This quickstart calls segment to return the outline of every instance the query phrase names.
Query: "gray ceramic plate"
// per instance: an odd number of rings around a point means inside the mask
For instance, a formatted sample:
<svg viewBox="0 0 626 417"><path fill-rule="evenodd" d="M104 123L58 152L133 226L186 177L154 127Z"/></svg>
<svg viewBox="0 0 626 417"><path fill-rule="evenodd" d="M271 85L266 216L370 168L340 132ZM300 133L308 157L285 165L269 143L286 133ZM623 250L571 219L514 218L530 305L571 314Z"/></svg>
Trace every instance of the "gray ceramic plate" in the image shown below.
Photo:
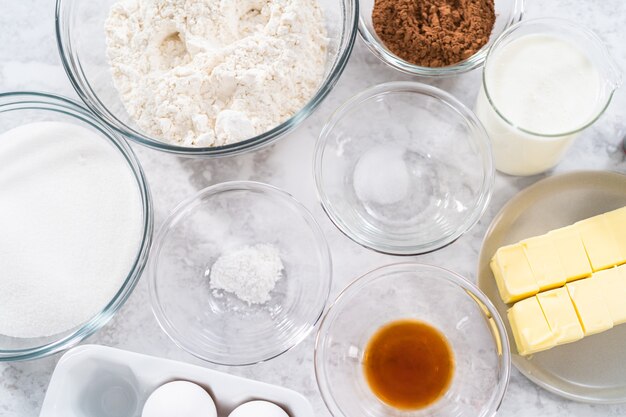
<svg viewBox="0 0 626 417"><path fill-rule="evenodd" d="M626 205L626 175L614 172L587 171L569 173L555 176L542 180L522 191L507 203L493 221L485 237L479 259L478 280L479 288L488 296L504 319L509 335L511 333L506 314L507 307L500 298L488 263L498 247L571 224L582 219L618 208ZM626 402L626 325L620 325L609 331L589 337L577 342L561 346L527 357L519 356L513 340L509 337L513 363L521 373L540 386L559 395L573 400L592 403L613 403Z"/></svg>

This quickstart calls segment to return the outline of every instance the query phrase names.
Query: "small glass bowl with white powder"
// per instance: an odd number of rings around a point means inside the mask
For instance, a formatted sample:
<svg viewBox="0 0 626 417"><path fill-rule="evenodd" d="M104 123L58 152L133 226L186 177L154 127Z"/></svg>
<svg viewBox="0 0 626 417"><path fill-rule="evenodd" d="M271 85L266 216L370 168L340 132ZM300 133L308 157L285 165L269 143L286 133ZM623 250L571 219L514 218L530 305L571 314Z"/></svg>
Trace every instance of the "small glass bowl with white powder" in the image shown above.
<svg viewBox="0 0 626 417"><path fill-rule="evenodd" d="M221 156L239 154L268 145L292 130L310 115L333 88L343 71L353 47L357 31L358 9L356 0L231 1L209 0L198 1L104 0L95 2L76 0L57 0L56 17L58 46L63 64L77 93L96 115L132 140L161 151L196 156Z"/></svg>
<svg viewBox="0 0 626 417"><path fill-rule="evenodd" d="M489 138L477 117L453 96L435 87L413 82L393 82L378 85L359 93L336 111L325 125L316 144L314 160L315 178L319 197L328 216L339 229L355 242L380 252L397 255L416 255L436 250L453 242L470 229L480 218L490 199L495 175Z"/></svg>
<svg viewBox="0 0 626 417"><path fill-rule="evenodd" d="M153 223L151 201L145 177L135 155L121 136L96 119L82 106L61 97L38 93L9 93L0 95L0 237L0 361L36 359L69 348L104 326L131 294L146 264L151 240Z"/></svg>
<svg viewBox="0 0 626 417"><path fill-rule="evenodd" d="M153 311L160 325L175 343L190 353L209 362L225 365L248 365L271 359L294 347L311 332L324 310L330 290L332 269L329 249L320 227L308 210L290 195L272 186L254 182L239 181L218 184L205 189L179 204L164 223L155 240L149 267L149 284Z"/></svg>

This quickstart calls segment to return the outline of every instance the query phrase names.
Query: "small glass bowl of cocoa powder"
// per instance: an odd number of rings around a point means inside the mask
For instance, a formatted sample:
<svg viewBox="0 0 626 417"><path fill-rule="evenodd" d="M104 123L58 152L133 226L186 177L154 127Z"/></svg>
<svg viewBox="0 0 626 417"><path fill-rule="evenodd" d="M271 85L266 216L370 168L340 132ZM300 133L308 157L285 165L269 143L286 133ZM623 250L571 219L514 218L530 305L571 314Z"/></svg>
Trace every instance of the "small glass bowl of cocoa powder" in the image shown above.
<svg viewBox="0 0 626 417"><path fill-rule="evenodd" d="M469 0L461 2L457 0L360 0L359 32L369 49L381 60L397 70L413 75L428 76L451 76L463 73L480 67L484 62L490 45L508 28L522 19L525 0Z"/></svg>

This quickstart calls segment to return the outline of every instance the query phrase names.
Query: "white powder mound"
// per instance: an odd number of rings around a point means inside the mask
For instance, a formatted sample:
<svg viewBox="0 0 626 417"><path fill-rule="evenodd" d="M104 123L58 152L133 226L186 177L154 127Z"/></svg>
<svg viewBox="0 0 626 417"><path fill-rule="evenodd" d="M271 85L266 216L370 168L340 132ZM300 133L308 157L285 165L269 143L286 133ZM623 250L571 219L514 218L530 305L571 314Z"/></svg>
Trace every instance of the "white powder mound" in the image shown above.
<svg viewBox="0 0 626 417"><path fill-rule="evenodd" d="M404 158L405 149L382 145L378 145L365 153L357 162L354 173L353 184L357 197L361 200L384 205L397 203L406 198L410 184L410 176Z"/></svg>
<svg viewBox="0 0 626 417"><path fill-rule="evenodd" d="M107 51L115 85L129 114L144 132L172 143L189 146L219 146L240 141L265 132L290 118L311 99L323 79L327 57L327 40L323 17L316 0L120 0L112 6L106 25Z"/></svg>
<svg viewBox="0 0 626 417"><path fill-rule="evenodd" d="M141 198L136 180L121 154L92 131L78 125L55 122L41 122L21 126L0 135L0 255L0 334L24 338L49 336L69 330L89 320L104 308L120 288L133 265L140 243L143 222Z"/></svg>
<svg viewBox="0 0 626 417"><path fill-rule="evenodd" d="M215 290L223 290L234 294L243 301L249 304L262 304L270 300L270 292L274 289L276 282L281 279L284 267L277 248L269 244L259 244L252 246L247 246L225 254L219 257L210 270L210 287Z"/></svg>

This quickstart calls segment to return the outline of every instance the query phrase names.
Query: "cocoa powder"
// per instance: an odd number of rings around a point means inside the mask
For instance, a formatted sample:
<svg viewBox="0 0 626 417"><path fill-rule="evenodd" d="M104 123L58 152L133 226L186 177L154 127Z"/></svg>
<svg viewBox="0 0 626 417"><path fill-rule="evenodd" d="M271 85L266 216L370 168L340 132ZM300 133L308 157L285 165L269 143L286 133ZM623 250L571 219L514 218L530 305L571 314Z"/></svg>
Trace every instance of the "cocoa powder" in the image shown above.
<svg viewBox="0 0 626 417"><path fill-rule="evenodd" d="M401 59L420 66L433 67L448 66L469 58L488 42L495 21L494 0L375 0L372 16L374 29L387 48Z"/></svg>

